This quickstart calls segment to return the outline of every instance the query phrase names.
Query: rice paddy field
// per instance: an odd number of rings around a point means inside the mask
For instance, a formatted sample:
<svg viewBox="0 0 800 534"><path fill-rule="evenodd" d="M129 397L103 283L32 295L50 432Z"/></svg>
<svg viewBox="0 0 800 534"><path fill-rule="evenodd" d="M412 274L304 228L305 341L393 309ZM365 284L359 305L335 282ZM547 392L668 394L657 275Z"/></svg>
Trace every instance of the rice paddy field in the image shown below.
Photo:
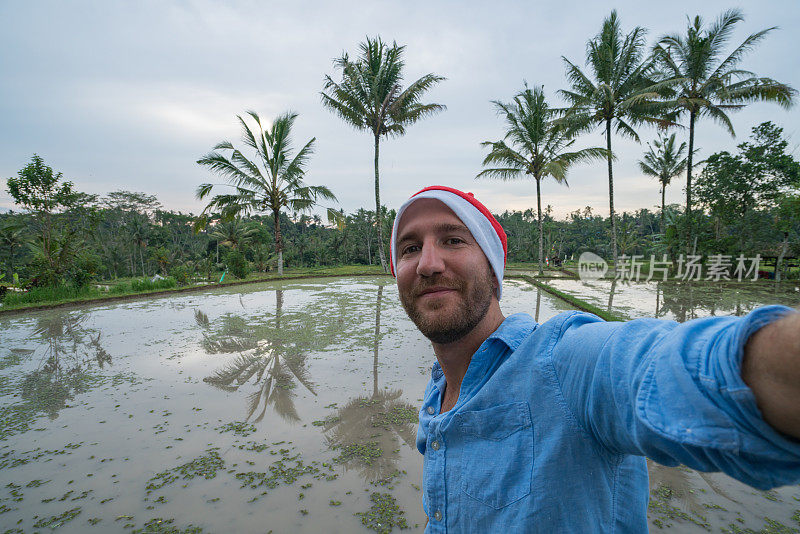
<svg viewBox="0 0 800 534"><path fill-rule="evenodd" d="M418 409L434 357L429 345L404 315L392 279L385 277L342 277L272 282L87 307L61 308L0 317L0 532L364 532L421 531L425 521L421 506L422 459L414 446ZM720 474L701 474L685 468L666 468L652 464L651 479L650 531L697 532L798 532L800 528L800 487L792 486L761 493ZM542 323L571 306L522 280L504 282L503 312L528 312ZM695 316L742 312L755 305L781 301L773 294L710 309L695 291L686 310L664 303L658 316L682 320ZM630 317L653 316L655 301L670 302L667 290L647 287L628 294L615 288L611 306ZM574 280L547 280L553 286L605 308L611 286L582 287ZM792 300L794 290L786 290L778 298Z"/></svg>

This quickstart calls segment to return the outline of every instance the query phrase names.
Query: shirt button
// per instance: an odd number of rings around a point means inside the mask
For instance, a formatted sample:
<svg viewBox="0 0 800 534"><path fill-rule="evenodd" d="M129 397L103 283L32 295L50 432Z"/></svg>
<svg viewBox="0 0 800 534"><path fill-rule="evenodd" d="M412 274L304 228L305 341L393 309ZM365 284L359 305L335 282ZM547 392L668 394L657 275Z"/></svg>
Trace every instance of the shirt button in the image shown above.
<svg viewBox="0 0 800 534"><path fill-rule="evenodd" d="M443 516L440 510L436 510L433 517L437 521L441 521Z"/></svg>
<svg viewBox="0 0 800 534"><path fill-rule="evenodd" d="M428 414L433 415L435 411L433 407L434 406L428 406L427 411Z"/></svg>
<svg viewBox="0 0 800 534"><path fill-rule="evenodd" d="M434 451L438 451L440 448L440 443L437 441L435 440L431 442L431 447Z"/></svg>

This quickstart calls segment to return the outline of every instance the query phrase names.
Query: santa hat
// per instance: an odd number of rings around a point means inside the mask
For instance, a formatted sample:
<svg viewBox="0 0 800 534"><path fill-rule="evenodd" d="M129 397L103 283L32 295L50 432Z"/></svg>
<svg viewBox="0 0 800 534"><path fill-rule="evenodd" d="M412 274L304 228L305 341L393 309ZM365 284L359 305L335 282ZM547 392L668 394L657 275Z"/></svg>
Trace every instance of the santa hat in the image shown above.
<svg viewBox="0 0 800 534"><path fill-rule="evenodd" d="M506 235L502 227L485 206L476 199L472 193L465 193L459 190L444 186L432 186L423 189L410 197L399 209L394 222L390 243L390 262L392 273L395 277L395 268L397 261L397 246L396 242L399 223L405 210L416 200L427 198L439 200L451 209L467 227L487 258L492 269L500 284L497 295L499 301L502 290L502 283L507 255L507 240Z"/></svg>

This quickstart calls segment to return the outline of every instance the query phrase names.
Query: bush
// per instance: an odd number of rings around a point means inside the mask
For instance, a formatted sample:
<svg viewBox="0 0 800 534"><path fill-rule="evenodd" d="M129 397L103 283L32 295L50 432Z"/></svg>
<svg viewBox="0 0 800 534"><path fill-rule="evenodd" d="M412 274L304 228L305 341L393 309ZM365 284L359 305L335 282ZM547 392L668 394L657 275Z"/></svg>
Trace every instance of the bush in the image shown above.
<svg viewBox="0 0 800 534"><path fill-rule="evenodd" d="M131 284L124 282L120 282L111 287L109 291L110 294L117 294L126 293L131 291Z"/></svg>
<svg viewBox="0 0 800 534"><path fill-rule="evenodd" d="M185 265L177 265L172 267L170 271L170 277L174 278L179 286L184 286L189 284L190 279L188 270Z"/></svg>
<svg viewBox="0 0 800 534"><path fill-rule="evenodd" d="M168 277L163 279L159 279L155 281L151 281L150 279L135 279L131 281L131 289L136 292L168 289L176 287L177 283L175 279L171 277Z"/></svg>
<svg viewBox="0 0 800 534"><path fill-rule="evenodd" d="M69 271L68 276L75 286L81 287L89 285L90 282L97 278L101 265L100 259L92 254L84 254L75 260L73 267Z"/></svg>
<svg viewBox="0 0 800 534"><path fill-rule="evenodd" d="M226 257L227 268L229 272L238 278L245 279L250 271L250 266L244 255L239 250L231 250Z"/></svg>
<svg viewBox="0 0 800 534"><path fill-rule="evenodd" d="M4 305L9 306L45 302L52 302L83 298L91 296L91 289L88 287L76 287L72 285L57 285L59 286L39 287L32 287L29 291L23 292L9 292L4 296L3 301Z"/></svg>

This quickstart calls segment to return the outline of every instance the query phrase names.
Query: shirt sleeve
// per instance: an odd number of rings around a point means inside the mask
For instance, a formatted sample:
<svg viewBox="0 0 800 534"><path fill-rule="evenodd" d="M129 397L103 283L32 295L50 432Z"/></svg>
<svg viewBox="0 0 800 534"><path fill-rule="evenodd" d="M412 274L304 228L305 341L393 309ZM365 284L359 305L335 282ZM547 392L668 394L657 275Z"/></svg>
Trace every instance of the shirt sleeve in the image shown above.
<svg viewBox="0 0 800 534"><path fill-rule="evenodd" d="M580 312L568 312L553 332L549 352L559 390L569 411L583 429L608 449L618 454L645 455L659 463L672 466L681 463L699 471L721 471L752 486L762 489L798 482L800 478L800 442L778 432L763 420L752 392L741 379L741 366L746 340L759 328L793 311L788 306L762 306L743 317L708 317L680 323L656 319L638 319L625 322L606 322L594 315Z"/></svg>

